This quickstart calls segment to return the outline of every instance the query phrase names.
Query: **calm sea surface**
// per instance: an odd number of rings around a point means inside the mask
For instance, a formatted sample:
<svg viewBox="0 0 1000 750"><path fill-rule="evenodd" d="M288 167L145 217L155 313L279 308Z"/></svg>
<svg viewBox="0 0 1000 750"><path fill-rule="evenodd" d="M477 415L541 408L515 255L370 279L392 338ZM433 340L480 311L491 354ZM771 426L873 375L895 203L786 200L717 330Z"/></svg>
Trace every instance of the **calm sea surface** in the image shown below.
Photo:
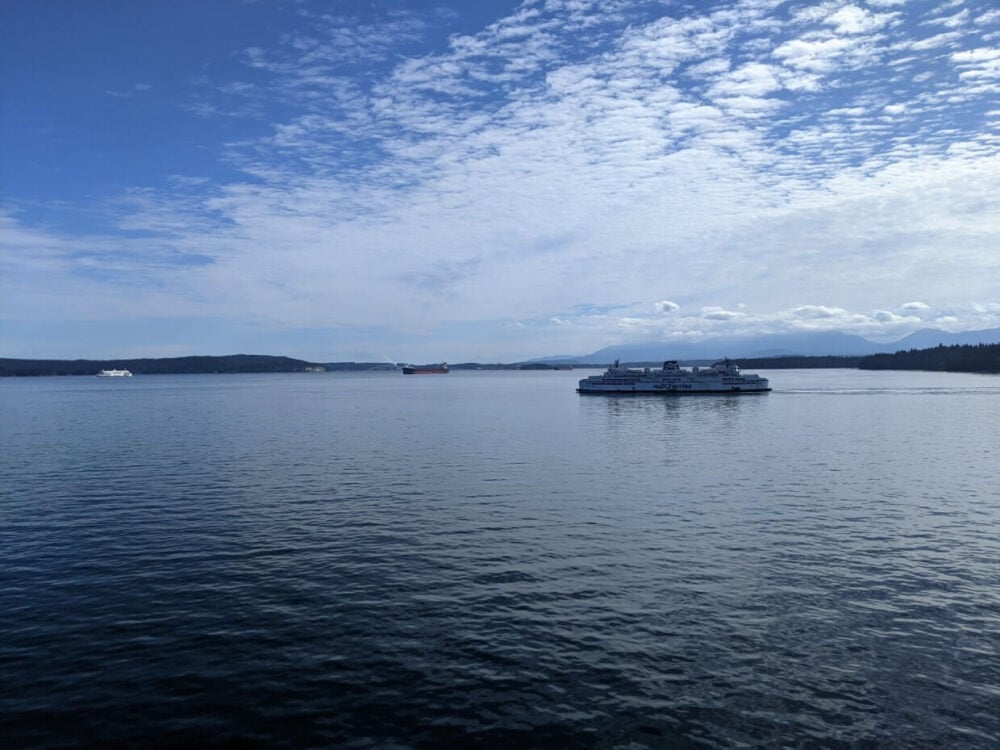
<svg viewBox="0 0 1000 750"><path fill-rule="evenodd" d="M577 395L578 372L454 372L446 376L346 375L137 376L131 379L43 378L0 380L0 743L5 747L61 746L459 747L998 747L1000 727L1000 377L952 374L815 370L765 372L776 390L765 395L664 398Z"/></svg>

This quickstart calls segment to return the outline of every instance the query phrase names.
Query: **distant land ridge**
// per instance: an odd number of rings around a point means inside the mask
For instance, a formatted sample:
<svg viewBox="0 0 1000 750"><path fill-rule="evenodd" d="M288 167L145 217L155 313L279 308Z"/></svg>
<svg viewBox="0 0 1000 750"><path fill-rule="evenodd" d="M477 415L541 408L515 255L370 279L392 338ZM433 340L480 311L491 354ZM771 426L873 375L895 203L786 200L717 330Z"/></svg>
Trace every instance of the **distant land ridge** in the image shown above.
<svg viewBox="0 0 1000 750"><path fill-rule="evenodd" d="M307 372L317 369L324 369L322 365L282 356L237 354L221 356L192 356L169 358L149 358L90 360L47 360L0 358L0 376L85 375L95 375L103 369L126 369L135 374L173 374Z"/></svg>

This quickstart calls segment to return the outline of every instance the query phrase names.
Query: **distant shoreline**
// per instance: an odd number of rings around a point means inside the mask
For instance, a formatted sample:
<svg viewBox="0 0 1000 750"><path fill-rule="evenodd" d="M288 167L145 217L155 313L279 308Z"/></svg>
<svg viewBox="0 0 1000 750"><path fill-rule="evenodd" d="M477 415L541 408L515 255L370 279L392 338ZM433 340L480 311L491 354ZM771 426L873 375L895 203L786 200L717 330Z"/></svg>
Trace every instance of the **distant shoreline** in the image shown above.
<svg viewBox="0 0 1000 750"><path fill-rule="evenodd" d="M71 376L93 376L105 369L126 369L135 374L200 374L358 372L392 371L400 368L393 362L347 362L319 363L280 356L239 354L239 355L89 360L85 359L68 360L0 358L0 377ZM741 368L768 369L817 369L914 370L1000 374L1000 344L945 346L862 356L795 356L732 358ZM563 361L558 362L502 363L464 363L449 365L451 370L558 370L607 367L609 363ZM653 365L658 363L627 363L633 366Z"/></svg>

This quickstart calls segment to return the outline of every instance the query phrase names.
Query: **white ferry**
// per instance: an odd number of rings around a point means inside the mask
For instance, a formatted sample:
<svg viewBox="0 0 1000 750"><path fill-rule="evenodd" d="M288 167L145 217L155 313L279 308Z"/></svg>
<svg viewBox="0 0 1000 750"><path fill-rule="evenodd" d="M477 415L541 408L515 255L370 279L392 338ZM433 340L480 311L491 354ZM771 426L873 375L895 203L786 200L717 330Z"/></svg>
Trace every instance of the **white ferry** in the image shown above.
<svg viewBox="0 0 1000 750"><path fill-rule="evenodd" d="M754 374L743 374L735 362L725 359L707 368L694 367L690 369L682 369L676 361L666 361L661 369L631 369L620 365L618 360L603 374L590 376L579 381L578 393L612 393L680 395L685 394L735 394L767 392L771 390L768 379Z"/></svg>
<svg viewBox="0 0 1000 750"><path fill-rule="evenodd" d="M132 373L126 369L102 369L97 375L96 377L132 377Z"/></svg>

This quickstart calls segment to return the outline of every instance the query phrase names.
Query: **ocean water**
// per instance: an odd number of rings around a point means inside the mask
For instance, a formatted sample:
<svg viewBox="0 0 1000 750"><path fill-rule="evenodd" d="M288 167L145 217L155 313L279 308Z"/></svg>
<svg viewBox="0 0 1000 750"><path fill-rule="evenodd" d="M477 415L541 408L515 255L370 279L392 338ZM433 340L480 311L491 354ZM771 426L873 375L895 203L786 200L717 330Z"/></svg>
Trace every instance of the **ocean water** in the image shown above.
<svg viewBox="0 0 1000 750"><path fill-rule="evenodd" d="M955 374L813 370L765 372L776 390L766 395L682 397L579 396L574 389L581 372L454 372L446 376L339 374L4 379L0 384L0 732L4 747L176 746L405 748L458 747L677 748L782 747L998 747L1000 731L1000 377Z"/></svg>

